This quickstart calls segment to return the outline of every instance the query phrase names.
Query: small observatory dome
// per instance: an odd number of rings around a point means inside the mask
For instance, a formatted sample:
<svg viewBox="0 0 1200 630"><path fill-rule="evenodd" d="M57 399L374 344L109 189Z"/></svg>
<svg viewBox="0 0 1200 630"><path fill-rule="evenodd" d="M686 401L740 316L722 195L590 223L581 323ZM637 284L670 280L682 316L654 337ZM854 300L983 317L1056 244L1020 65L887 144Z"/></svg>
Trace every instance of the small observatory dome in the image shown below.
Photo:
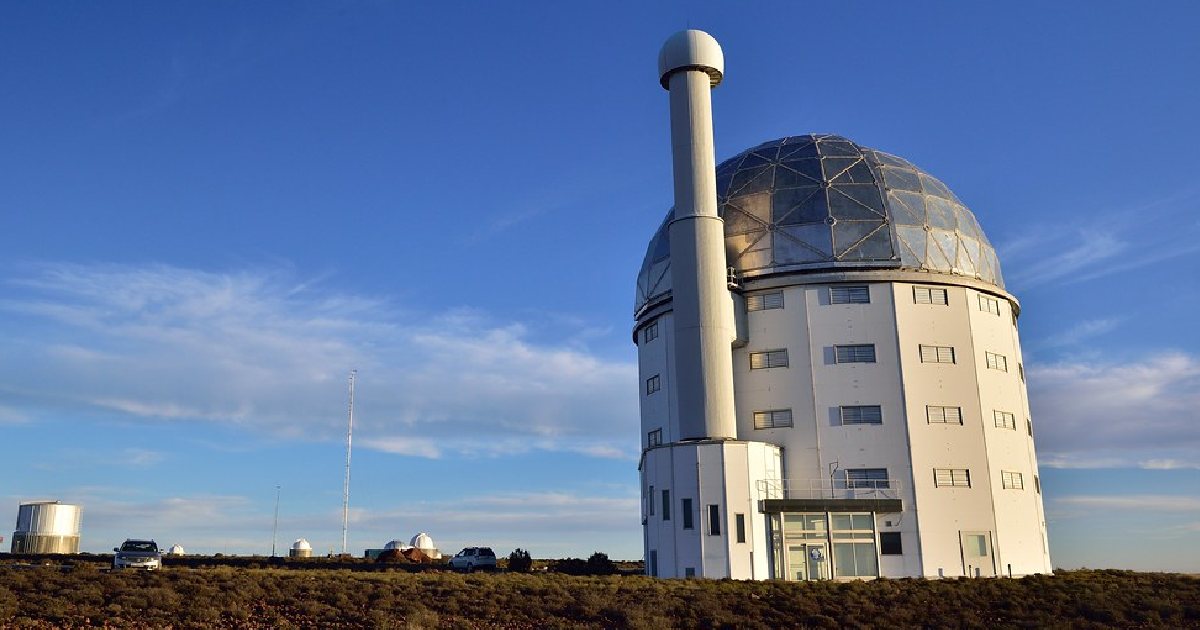
<svg viewBox="0 0 1200 630"><path fill-rule="evenodd" d="M183 547L178 544L173 544L167 552L167 555L176 556L181 556L185 555L185 551Z"/></svg>
<svg viewBox="0 0 1200 630"><path fill-rule="evenodd" d="M387 550L395 549L402 550L410 548L410 545L406 544L400 540L392 540L385 544L384 549Z"/></svg>
<svg viewBox="0 0 1200 630"><path fill-rule="evenodd" d="M288 555L293 558L308 558L312 556L312 548L310 544L306 539L300 538L293 542Z"/></svg>
<svg viewBox="0 0 1200 630"><path fill-rule="evenodd" d="M413 547L423 550L430 550L436 548L430 536L424 532L420 532L412 537L410 544Z"/></svg>
<svg viewBox="0 0 1200 630"><path fill-rule="evenodd" d="M995 253L973 214L943 183L902 158L861 146L841 136L813 134L776 139L745 151L718 165L716 186L720 214L724 221L727 264L742 278L762 277L780 273L844 271L859 269L902 269L967 277L1003 289L1003 282ZM638 277L635 313L666 296L671 291L669 224L673 218L673 209L651 240Z"/></svg>

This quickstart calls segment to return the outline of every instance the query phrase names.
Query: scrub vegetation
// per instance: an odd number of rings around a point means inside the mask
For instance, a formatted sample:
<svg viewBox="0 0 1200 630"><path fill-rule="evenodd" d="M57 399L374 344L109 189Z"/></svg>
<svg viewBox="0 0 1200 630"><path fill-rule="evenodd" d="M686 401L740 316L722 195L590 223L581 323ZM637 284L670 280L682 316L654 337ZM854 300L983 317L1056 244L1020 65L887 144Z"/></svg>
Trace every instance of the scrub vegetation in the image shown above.
<svg viewBox="0 0 1200 630"><path fill-rule="evenodd" d="M217 628L411 627L416 628L560 628L595 627L663 628L906 627L952 628L1117 627L1200 627L1200 579L1185 575L1083 570L1021 579L929 580L884 580L844 583L739 582L723 580L662 580L630 575L578 576L550 572L463 574L441 571L392 571L358 572L342 569L167 568L158 572L104 572L96 564L78 564L74 568L0 565L0 627L70 628L83 626Z"/></svg>

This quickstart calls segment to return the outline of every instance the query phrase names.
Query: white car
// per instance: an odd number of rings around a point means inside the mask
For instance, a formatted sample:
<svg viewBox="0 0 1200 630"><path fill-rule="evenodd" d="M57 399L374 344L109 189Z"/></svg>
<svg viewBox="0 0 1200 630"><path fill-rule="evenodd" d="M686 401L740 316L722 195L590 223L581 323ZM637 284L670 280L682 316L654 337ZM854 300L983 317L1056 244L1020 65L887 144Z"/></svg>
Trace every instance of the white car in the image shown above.
<svg viewBox="0 0 1200 630"><path fill-rule="evenodd" d="M161 568L162 556L156 542L152 540L142 540L128 539L118 548L114 548L113 569L134 568L148 570L157 570Z"/></svg>
<svg viewBox="0 0 1200 630"><path fill-rule="evenodd" d="M496 569L496 557L492 549L485 547L467 547L452 557L449 564L452 569L464 570L469 572L483 569L492 570Z"/></svg>

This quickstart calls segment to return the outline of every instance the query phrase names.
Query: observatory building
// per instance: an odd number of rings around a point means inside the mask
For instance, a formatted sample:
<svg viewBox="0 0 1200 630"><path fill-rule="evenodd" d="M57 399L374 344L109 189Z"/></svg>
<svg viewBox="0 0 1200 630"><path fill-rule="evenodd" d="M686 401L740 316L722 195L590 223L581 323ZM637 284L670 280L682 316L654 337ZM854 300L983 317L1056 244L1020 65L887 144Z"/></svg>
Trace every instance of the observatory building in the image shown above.
<svg viewBox="0 0 1200 630"><path fill-rule="evenodd" d="M81 520L81 506L66 504L56 501L40 501L20 504L16 524L10 549L12 553L36 553L73 554L79 552Z"/></svg>
<svg viewBox="0 0 1200 630"><path fill-rule="evenodd" d="M1017 328L1019 302L1005 290L996 254L972 213L943 183L902 158L832 135L799 135L764 142L716 165L713 151L710 91L723 79L723 52L711 35L690 29L670 37L659 56L659 77L669 94L676 203L651 241L637 280L634 341L639 346L642 516L647 573L654 576L792 580L1021 575L1052 571Z"/></svg>

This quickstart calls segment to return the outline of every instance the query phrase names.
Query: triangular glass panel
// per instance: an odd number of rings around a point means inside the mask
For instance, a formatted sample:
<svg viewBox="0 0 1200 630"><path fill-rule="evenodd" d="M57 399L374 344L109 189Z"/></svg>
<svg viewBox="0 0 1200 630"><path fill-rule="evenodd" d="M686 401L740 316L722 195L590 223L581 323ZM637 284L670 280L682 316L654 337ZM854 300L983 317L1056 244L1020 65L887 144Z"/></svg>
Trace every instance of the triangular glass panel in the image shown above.
<svg viewBox="0 0 1200 630"><path fill-rule="evenodd" d="M828 255L818 251L807 243L792 237L788 231L805 228L788 228L776 231L773 243L774 251L774 260L777 265L784 265L810 263L823 261L828 259ZM828 226L819 226L824 230L826 238L828 237Z"/></svg>
<svg viewBox="0 0 1200 630"><path fill-rule="evenodd" d="M879 151L873 151L870 156L875 159L879 163L900 168L914 170L919 170L908 161L894 155Z"/></svg>
<svg viewBox="0 0 1200 630"><path fill-rule="evenodd" d="M957 226L956 223L954 204L947 200L939 197L926 195L927 215L928 222L932 227L943 228L949 230L955 230Z"/></svg>
<svg viewBox="0 0 1200 630"><path fill-rule="evenodd" d="M821 160L825 180L831 181L835 179L845 171L856 163L860 161L858 158L842 157L826 157Z"/></svg>
<svg viewBox="0 0 1200 630"><path fill-rule="evenodd" d="M888 191L889 207L892 213L892 222L898 225L905 225L924 226L926 213L923 194L903 191Z"/></svg>
<svg viewBox="0 0 1200 630"><path fill-rule="evenodd" d="M728 203L723 206L725 211L723 215L724 225L724 230L727 235L740 234L764 229L767 227L765 223L752 216L752 214L742 210L736 204ZM763 194L752 196L755 197L763 196Z"/></svg>
<svg viewBox="0 0 1200 630"><path fill-rule="evenodd" d="M885 186L890 189L920 192L920 181L916 172L908 169L889 166L880 167L883 177Z"/></svg>
<svg viewBox="0 0 1200 630"><path fill-rule="evenodd" d="M878 197L879 193L878 189L872 185L855 184L830 187L828 194L829 215L839 220L885 220L884 214L869 208L857 201L854 197L868 197L873 193L876 198L875 202L879 203Z"/></svg>
<svg viewBox="0 0 1200 630"><path fill-rule="evenodd" d="M870 168L865 161L860 159L837 175L832 181L836 183L876 184L876 179Z"/></svg>
<svg viewBox="0 0 1200 630"><path fill-rule="evenodd" d="M898 225L895 228L900 245L899 253L903 264L914 267L920 267L925 264L926 254L926 238L927 232L921 227Z"/></svg>
<svg viewBox="0 0 1200 630"><path fill-rule="evenodd" d="M783 160L807 158L817 158L818 154L816 146L810 137L806 136L789 138L789 142L780 147L779 155L779 159ZM795 140L794 144L791 140Z"/></svg>
<svg viewBox="0 0 1200 630"><path fill-rule="evenodd" d="M956 271L957 251L957 237L954 232L940 229L933 229L930 233L938 249L942 252L947 263L949 271Z"/></svg>
<svg viewBox="0 0 1200 630"><path fill-rule="evenodd" d="M793 207L793 209L784 216L778 219L777 223L781 225L789 225L813 223L825 223L829 217L826 189L818 188L815 192ZM777 191L776 195L791 191ZM799 191L805 189L793 189Z"/></svg>
<svg viewBox="0 0 1200 630"><path fill-rule="evenodd" d="M793 240L812 251L819 256L818 260L832 260L833 254L832 230L829 225L822 223L820 224L812 224L782 227L778 230L781 234Z"/></svg>
<svg viewBox="0 0 1200 630"><path fill-rule="evenodd" d="M958 271L963 274L970 276L974 276L977 272L975 263L969 254L967 244L968 242L975 243L974 239L964 239L956 233L958 241L956 266Z"/></svg>
<svg viewBox="0 0 1200 630"><path fill-rule="evenodd" d="M652 262L657 262L668 259L670 255L670 247L669 236L667 226L664 225L656 235L652 248L653 254Z"/></svg>
<svg viewBox="0 0 1200 630"><path fill-rule="evenodd" d="M884 224L882 221L839 221L833 226L834 248L835 257L839 260L861 240Z"/></svg>
<svg viewBox="0 0 1200 630"><path fill-rule="evenodd" d="M773 183L774 166L764 166L756 169L740 170L736 174L730 187L729 197L766 191L770 189Z"/></svg>
<svg viewBox="0 0 1200 630"><path fill-rule="evenodd" d="M771 163L770 159L754 153L746 153L739 167L740 170L748 169L767 165Z"/></svg>
<svg viewBox="0 0 1200 630"><path fill-rule="evenodd" d="M821 192L821 188L812 185L802 188L776 189L772 195L772 221L779 222L795 209L806 202L810 197ZM827 213L818 220L823 221L827 217ZM785 170L781 168L776 171Z"/></svg>
<svg viewBox="0 0 1200 630"><path fill-rule="evenodd" d="M890 261L897 258L894 254L891 232L885 224L880 224L876 229L858 242L840 256L839 260L884 261Z"/></svg>
<svg viewBox="0 0 1200 630"><path fill-rule="evenodd" d="M731 171L725 172L718 172L716 178L716 192L719 197L724 197L728 195L730 186L736 171Z"/></svg>
<svg viewBox="0 0 1200 630"><path fill-rule="evenodd" d="M926 194L938 196L947 199L954 199L953 195L943 183L935 178L924 173L920 173L920 177L922 182L923 190Z"/></svg>
<svg viewBox="0 0 1200 630"><path fill-rule="evenodd" d="M949 272L952 266L950 261L939 246L937 240L931 231L927 233L928 244L925 259L922 266L933 270Z"/></svg>
<svg viewBox="0 0 1200 630"><path fill-rule="evenodd" d="M981 257L981 248L979 243L976 239L964 236L960 233L959 237L960 243L959 255L961 260L964 255L971 261L970 265L973 274L978 274L984 268L983 261Z"/></svg>
<svg viewBox="0 0 1200 630"><path fill-rule="evenodd" d="M823 140L818 143L818 148L820 153L823 157L828 156L857 157L861 156L861 152L853 143L840 138L837 140Z"/></svg>
<svg viewBox="0 0 1200 630"><path fill-rule="evenodd" d="M763 224L767 224L771 222L772 194L768 192L749 195L741 195L732 201L740 210L753 217Z"/></svg>
<svg viewBox="0 0 1200 630"><path fill-rule="evenodd" d="M812 159L790 159L782 163L782 165L818 183L823 182L825 178L821 167L820 160L814 158Z"/></svg>
<svg viewBox="0 0 1200 630"><path fill-rule="evenodd" d="M873 184L836 184L831 188L836 190L866 208L873 211L880 218L885 217L884 200L878 187Z"/></svg>
<svg viewBox="0 0 1200 630"><path fill-rule="evenodd" d="M799 173L785 165L776 166L774 187L776 190L788 188L819 185L821 182ZM816 162L816 160L811 161Z"/></svg>

